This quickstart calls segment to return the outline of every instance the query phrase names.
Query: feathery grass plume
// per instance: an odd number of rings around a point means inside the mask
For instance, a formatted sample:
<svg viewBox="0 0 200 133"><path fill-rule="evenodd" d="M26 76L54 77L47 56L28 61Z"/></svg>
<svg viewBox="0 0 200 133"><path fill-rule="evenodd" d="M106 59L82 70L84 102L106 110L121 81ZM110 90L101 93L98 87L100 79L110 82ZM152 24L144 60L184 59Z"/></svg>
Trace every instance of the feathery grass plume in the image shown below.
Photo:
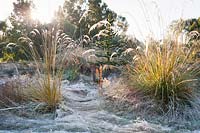
<svg viewBox="0 0 200 133"><path fill-rule="evenodd" d="M176 109L177 106L182 105L188 105L192 106L192 102L195 97L200 94L195 86L198 81L196 75L200 72L199 66L199 62L193 62L190 57L193 49L191 48L187 48L182 45L178 44L178 42L170 40L164 40L162 43L154 41L149 42L148 46L148 50L144 53L139 53L132 64L129 65L128 69L128 73L130 80L131 85L136 86L146 94L152 96L162 107L166 111L170 109Z"/></svg>
<svg viewBox="0 0 200 133"><path fill-rule="evenodd" d="M42 39L42 43L40 46L41 52L42 50L42 55L39 54L36 47L30 38L25 38L26 40L29 44L31 51L32 57L37 67L38 80L36 85L31 87L27 93L27 95L32 101L45 103L47 105L48 109L53 110L57 107L62 98L61 91L61 82L63 74L64 67L66 64L67 52L66 54L67 49L73 48L75 44L74 43L72 39L71 39L65 34L55 30L54 28L47 30L42 30L42 33L37 30L33 30L34 34L38 34L40 35Z"/></svg>

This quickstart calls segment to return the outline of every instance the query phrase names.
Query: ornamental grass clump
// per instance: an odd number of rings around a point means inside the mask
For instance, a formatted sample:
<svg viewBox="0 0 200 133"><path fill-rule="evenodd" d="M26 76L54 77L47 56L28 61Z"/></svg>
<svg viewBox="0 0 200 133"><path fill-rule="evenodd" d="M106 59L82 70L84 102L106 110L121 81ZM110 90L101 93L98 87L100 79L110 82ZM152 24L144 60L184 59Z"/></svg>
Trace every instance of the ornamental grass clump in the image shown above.
<svg viewBox="0 0 200 133"><path fill-rule="evenodd" d="M55 110L62 98L61 89L61 85L63 73L66 64L66 60L67 56L66 49L73 48L73 44L71 38L69 38L66 34L62 33L59 30L58 32L54 29L53 28L49 30L44 30L40 32L38 30L34 30L30 33L33 37L38 34L41 36L42 43L41 44L39 48L35 46L39 46L38 45L34 45L33 41L29 38L21 38L22 40L25 39L25 41L29 44L32 57L32 58L36 65L37 71L37 76L38 80L35 81L35 85L31 86L30 89L28 89L26 93L28 97L29 98L33 101L41 103L43 103L47 106L49 110ZM38 49L40 49L40 54L38 50Z"/></svg>
<svg viewBox="0 0 200 133"><path fill-rule="evenodd" d="M194 62L191 58L191 54L194 48L187 48L175 41L169 40L164 40L161 45L161 42L151 41L147 46L146 50L142 53L138 53L134 59L133 63L128 66L129 77L131 85L138 89L142 91L147 95L151 97L166 111L170 109L175 109L181 105L193 106L193 99L199 95L198 87L196 86L198 82L197 76L200 70L199 67L199 62Z"/></svg>

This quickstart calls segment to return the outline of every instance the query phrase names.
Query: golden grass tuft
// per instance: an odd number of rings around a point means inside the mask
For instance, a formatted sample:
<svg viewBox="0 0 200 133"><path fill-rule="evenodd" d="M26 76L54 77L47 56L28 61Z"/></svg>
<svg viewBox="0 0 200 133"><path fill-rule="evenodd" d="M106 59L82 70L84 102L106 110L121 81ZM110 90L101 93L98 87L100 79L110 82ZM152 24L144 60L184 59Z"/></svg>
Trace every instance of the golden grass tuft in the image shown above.
<svg viewBox="0 0 200 133"><path fill-rule="evenodd" d="M199 66L199 62L192 61L191 56L193 49L191 48L187 48L183 45L179 44L175 41L169 40L164 40L161 45L161 42L152 41L148 44L148 48L145 53L140 53L134 58L134 62L128 66L128 73L129 81L130 85L135 87L142 91L156 100L160 104L161 104L164 109L169 109L169 104L171 109L175 109L179 105L191 105L193 99L197 94L198 89L195 85L197 84L198 80L196 76L200 72Z"/></svg>
<svg viewBox="0 0 200 133"><path fill-rule="evenodd" d="M42 39L42 43L40 49L42 51L42 55L38 53L38 48L34 44L31 39L27 38L26 39L28 42L31 50L31 54L34 61L37 67L37 74L36 74L38 78L36 82L35 80L35 85L31 86L29 90L27 90L26 94L29 99L35 102L39 102L44 103L46 104L49 110L55 110L61 101L62 97L61 90L61 86L63 73L66 63L67 54L66 52L69 47L72 48L70 45L73 45L72 41L66 34L59 32L52 28L53 29L47 30L42 30L44 31L40 32L37 30L32 31L32 34L38 34L40 35Z"/></svg>

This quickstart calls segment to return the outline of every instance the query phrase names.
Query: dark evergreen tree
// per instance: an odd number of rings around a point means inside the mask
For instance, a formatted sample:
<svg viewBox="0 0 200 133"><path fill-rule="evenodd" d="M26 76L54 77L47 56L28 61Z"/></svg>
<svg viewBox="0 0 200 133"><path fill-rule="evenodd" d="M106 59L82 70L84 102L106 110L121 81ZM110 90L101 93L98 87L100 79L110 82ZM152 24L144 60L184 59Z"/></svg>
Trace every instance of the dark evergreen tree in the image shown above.
<svg viewBox="0 0 200 133"><path fill-rule="evenodd" d="M53 23L57 24L59 29L63 30L66 34L73 38L75 35L75 33L77 26L71 22L67 19L65 17L65 13L62 7L60 6L58 10L58 11L55 12L55 16L53 22Z"/></svg>
<svg viewBox="0 0 200 133"><path fill-rule="evenodd" d="M6 31L6 27L7 27L6 21L0 21L0 31L5 32Z"/></svg>
<svg viewBox="0 0 200 133"><path fill-rule="evenodd" d="M92 29L90 29L90 32L96 28L93 28L93 27L97 27L101 26L105 27L104 29L100 30L98 34L96 34L93 38L95 45L96 54L95 54L97 58L96 65L112 65L116 66L117 65L121 65L125 63L125 61L121 60L120 59L121 54L124 50L125 46L124 40L122 39L120 35L118 35L111 24L113 20L112 16L109 15L107 21L103 21L99 22L93 26Z"/></svg>
<svg viewBox="0 0 200 133"><path fill-rule="evenodd" d="M8 35L9 41L14 43L17 42L18 38L22 36L24 34L26 34L31 31L34 26L34 22L31 18L31 11L34 6L32 2L33 1L25 0L17 0L17 2L14 2L13 5L13 12L12 12L10 17L9 18L10 23L11 21L12 28L6 32L8 32Z"/></svg>
<svg viewBox="0 0 200 133"><path fill-rule="evenodd" d="M116 25L115 26L117 30L126 31L128 26L128 24L125 17L120 16L118 15L113 11L108 8L107 4L102 2L102 0L90 0L86 1L82 0L66 0L64 6L65 11L66 9L66 19L77 26L77 30L76 35L78 37L88 34L90 28L95 24L100 21L105 20L109 17L108 16L109 14L113 21L111 22L110 22L112 26ZM90 34L90 36L92 36L99 32L98 31L98 30L94 33Z"/></svg>
<svg viewBox="0 0 200 133"><path fill-rule="evenodd" d="M184 29L185 29L190 32L192 31L196 31L200 33L200 17L197 19L190 19L185 21L185 24Z"/></svg>
<svg viewBox="0 0 200 133"><path fill-rule="evenodd" d="M31 18L31 11L34 6L32 2L33 1L25 0L17 0L17 1L13 3L13 11L8 19L10 21L11 25L11 27L7 28L6 31L6 47L3 48L4 56L5 60L9 60L7 57L13 60L17 60L16 61L23 59L21 60L26 60L30 57L28 57L28 45L18 41L18 40L20 37L28 35L32 29L33 29L35 24L33 20Z"/></svg>
<svg viewBox="0 0 200 133"><path fill-rule="evenodd" d="M66 17L66 19L70 22L75 25L79 25L79 21L81 17L82 16L84 11L82 7L83 1L79 0L65 0L64 6L63 7Z"/></svg>

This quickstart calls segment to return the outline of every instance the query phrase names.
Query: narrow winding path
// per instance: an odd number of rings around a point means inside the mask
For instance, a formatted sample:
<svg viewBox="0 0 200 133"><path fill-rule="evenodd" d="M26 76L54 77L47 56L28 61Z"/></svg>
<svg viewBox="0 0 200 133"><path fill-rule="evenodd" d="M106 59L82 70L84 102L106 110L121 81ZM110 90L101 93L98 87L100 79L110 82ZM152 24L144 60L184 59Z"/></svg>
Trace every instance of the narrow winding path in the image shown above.
<svg viewBox="0 0 200 133"><path fill-rule="evenodd" d="M81 81L71 85L65 84L63 85L63 89L64 99L60 109L57 110L57 115L54 119L51 114L45 114L37 116L31 117L25 117L14 115L14 113L6 113L0 112L0 133L18 132L22 133L31 132L48 132L69 133L123 133L146 132L163 132L167 130L163 126L151 124L145 121L140 120L128 119L127 117L119 116L114 113L107 110L104 105L104 101L99 95L98 90L96 86L88 83L81 80Z"/></svg>

